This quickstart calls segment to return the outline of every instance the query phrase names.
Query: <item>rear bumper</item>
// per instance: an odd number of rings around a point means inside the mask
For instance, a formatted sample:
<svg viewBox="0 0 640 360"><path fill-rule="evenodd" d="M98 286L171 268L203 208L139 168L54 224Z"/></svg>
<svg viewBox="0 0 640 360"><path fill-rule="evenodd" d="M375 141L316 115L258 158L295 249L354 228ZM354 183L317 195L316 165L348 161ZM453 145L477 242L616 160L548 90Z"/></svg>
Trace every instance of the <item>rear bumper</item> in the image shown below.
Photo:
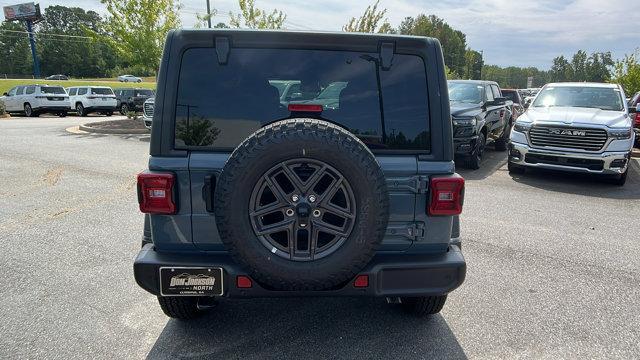
<svg viewBox="0 0 640 360"><path fill-rule="evenodd" d="M276 291L267 289L254 282L252 288L239 289L235 286L236 276L247 274L225 253L220 253L203 255L195 254L159 253L154 250L153 244L146 244L139 253L134 263L134 273L136 281L142 288L155 295L159 295L159 267L222 267L224 271L224 296L234 298L269 297L332 296L354 296L387 297L443 295L451 292L462 284L466 275L466 263L460 249L453 244L447 252L438 254L377 254L372 260L360 273L369 275L369 286L365 288L355 288L352 281L338 289L322 291Z"/></svg>
<svg viewBox="0 0 640 360"><path fill-rule="evenodd" d="M560 170L585 173L617 175L624 173L627 169L630 157L630 151L622 152L580 153L548 150L533 148L525 144L514 142L510 142L509 147L509 162L523 166Z"/></svg>
<svg viewBox="0 0 640 360"><path fill-rule="evenodd" d="M116 108L115 105L111 106L105 105L103 106L93 106L85 108L86 110L91 111L115 111Z"/></svg>
<svg viewBox="0 0 640 360"><path fill-rule="evenodd" d="M69 105L65 105L42 105L38 107L36 107L31 108L35 111L43 112L52 111L56 111L54 112L61 111L70 111L71 109Z"/></svg>

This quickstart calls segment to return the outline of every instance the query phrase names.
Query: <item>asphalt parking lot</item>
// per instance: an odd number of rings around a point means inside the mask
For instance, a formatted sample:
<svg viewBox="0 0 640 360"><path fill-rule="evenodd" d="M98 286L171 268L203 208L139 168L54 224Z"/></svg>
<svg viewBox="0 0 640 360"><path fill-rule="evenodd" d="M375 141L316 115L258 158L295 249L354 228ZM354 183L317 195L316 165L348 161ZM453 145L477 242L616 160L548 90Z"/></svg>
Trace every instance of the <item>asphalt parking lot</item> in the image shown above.
<svg viewBox="0 0 640 360"><path fill-rule="evenodd" d="M70 134L64 129L88 121L77 117L0 120L0 260L4 274L0 275L0 358L84 358L101 359L138 358L164 359L177 358L256 358L392 358L397 359L468 358L637 358L640 353L640 176L640 163L634 159L627 183L622 189L592 177L543 171L512 177L506 170L506 155L489 149L481 170L460 172L467 180L465 208L462 218L463 250L468 263L467 282L451 295L442 313L427 320L414 319L380 299L265 299L221 302L216 310L194 322L186 323L166 318L153 297L135 285L131 263L139 247L143 219L137 208L134 175L147 165L148 136Z"/></svg>

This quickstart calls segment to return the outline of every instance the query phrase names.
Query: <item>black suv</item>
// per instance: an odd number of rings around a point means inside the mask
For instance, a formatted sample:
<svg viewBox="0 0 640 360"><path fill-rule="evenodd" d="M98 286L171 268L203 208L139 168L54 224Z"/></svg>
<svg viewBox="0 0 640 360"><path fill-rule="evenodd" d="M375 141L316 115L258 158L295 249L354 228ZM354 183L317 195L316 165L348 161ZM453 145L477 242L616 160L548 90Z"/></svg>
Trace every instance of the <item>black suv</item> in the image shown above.
<svg viewBox="0 0 640 360"><path fill-rule="evenodd" d="M122 115L126 115L130 111L138 112L143 110L143 105L146 100L150 98L154 97L154 91L149 89L139 88L115 88L114 91L117 101L117 108Z"/></svg>
<svg viewBox="0 0 640 360"><path fill-rule="evenodd" d="M310 296L380 296L419 316L440 312L448 294L462 284L467 270L461 251L458 217L463 205L464 180L454 172L452 131L442 51L438 40L420 37L327 33L216 30L212 31L177 30L168 35L161 64L151 134L149 169L138 175L138 200L141 211L147 214L141 250L133 264L137 284L157 297L166 315L182 319L193 318L218 297L236 298ZM295 95L283 96L284 84L296 84Z"/></svg>

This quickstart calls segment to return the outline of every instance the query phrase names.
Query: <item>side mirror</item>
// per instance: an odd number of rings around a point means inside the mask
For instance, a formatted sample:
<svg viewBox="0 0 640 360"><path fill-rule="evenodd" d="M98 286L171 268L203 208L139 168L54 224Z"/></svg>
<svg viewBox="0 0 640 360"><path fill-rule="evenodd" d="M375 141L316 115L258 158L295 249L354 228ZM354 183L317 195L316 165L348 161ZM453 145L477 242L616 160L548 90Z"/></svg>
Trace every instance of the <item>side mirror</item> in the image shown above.
<svg viewBox="0 0 640 360"><path fill-rule="evenodd" d="M507 98L503 97L498 97L494 99L494 104L500 106L498 105L502 105L506 104Z"/></svg>

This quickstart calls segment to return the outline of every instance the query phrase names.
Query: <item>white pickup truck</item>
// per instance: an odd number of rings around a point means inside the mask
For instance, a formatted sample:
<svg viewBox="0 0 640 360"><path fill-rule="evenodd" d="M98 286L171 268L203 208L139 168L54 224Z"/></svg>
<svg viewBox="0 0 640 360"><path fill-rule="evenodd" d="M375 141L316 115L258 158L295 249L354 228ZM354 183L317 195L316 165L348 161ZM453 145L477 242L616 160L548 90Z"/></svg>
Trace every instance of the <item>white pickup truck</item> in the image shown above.
<svg viewBox="0 0 640 360"><path fill-rule="evenodd" d="M533 167L609 175L617 185L624 185L627 177L630 156L635 135L632 129L632 120L629 114L623 89L617 84L591 83L552 83L544 86L524 114L517 119L510 134L508 168L510 173L523 173L526 167Z"/></svg>

